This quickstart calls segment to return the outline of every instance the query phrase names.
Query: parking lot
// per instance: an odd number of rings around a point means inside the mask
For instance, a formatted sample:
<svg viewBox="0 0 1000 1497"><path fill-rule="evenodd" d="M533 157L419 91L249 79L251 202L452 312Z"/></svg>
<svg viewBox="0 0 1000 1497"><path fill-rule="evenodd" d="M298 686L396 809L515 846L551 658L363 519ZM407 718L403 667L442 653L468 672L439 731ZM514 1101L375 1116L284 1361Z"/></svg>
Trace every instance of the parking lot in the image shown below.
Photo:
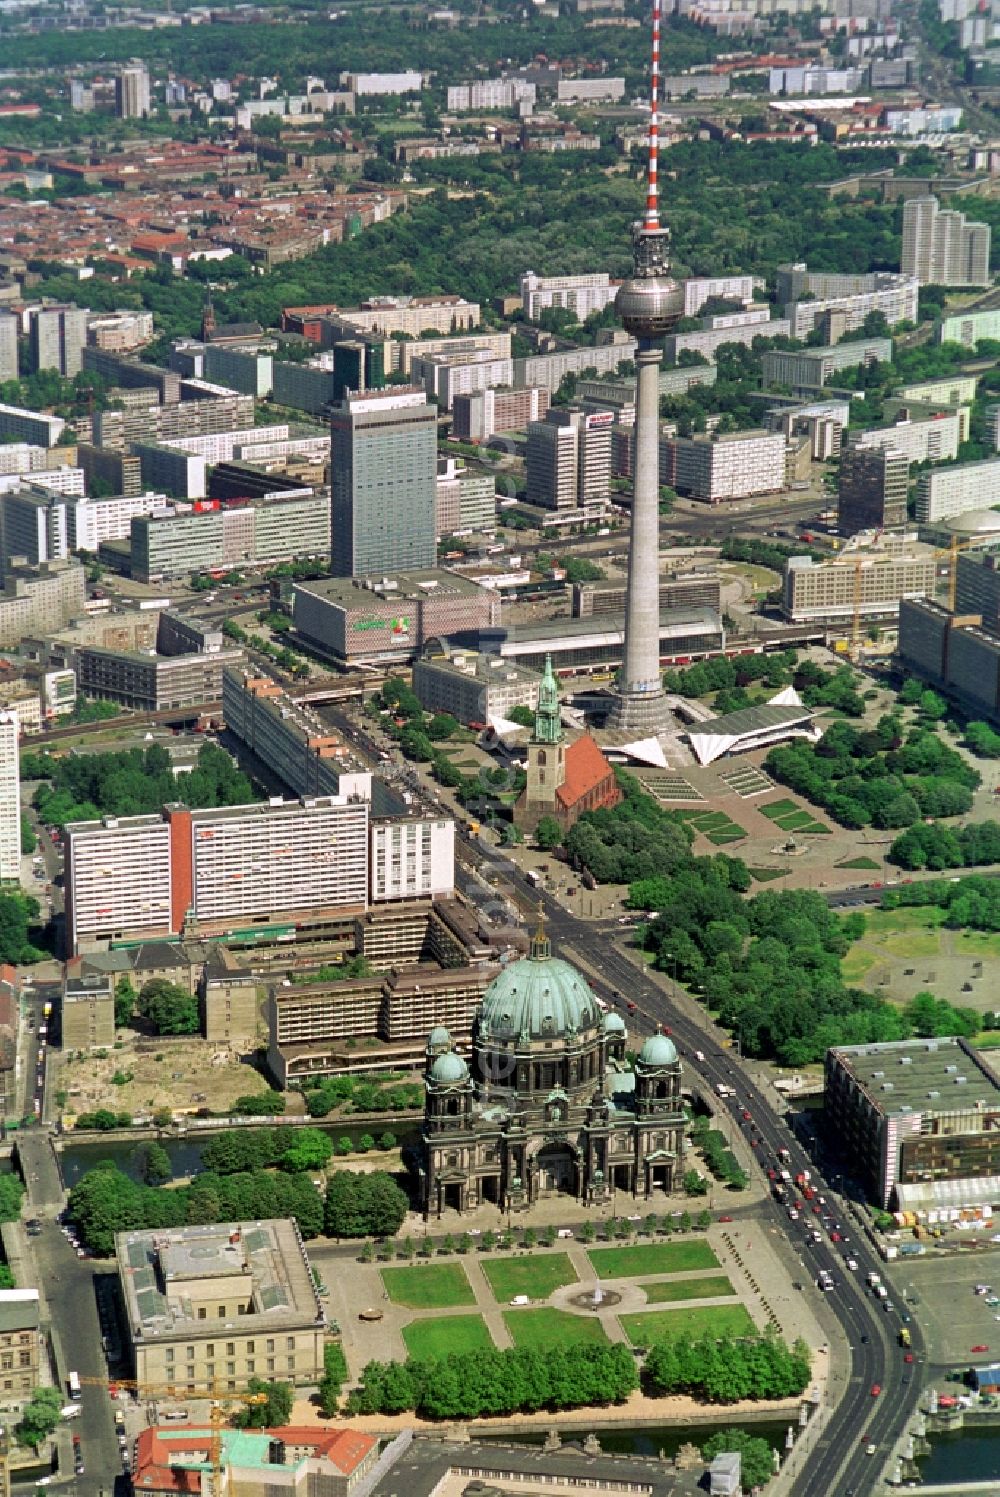
<svg viewBox="0 0 1000 1497"><path fill-rule="evenodd" d="M960 1367L1000 1360L1000 1307L987 1304L986 1297L975 1293L976 1284L991 1285L1000 1299L1000 1252L984 1237L984 1247L966 1258L950 1255L942 1260L930 1256L901 1261L888 1265L884 1277L892 1286L898 1301L908 1297L914 1316L919 1319L927 1339L930 1365ZM982 1351L974 1352L973 1347L984 1347Z"/></svg>

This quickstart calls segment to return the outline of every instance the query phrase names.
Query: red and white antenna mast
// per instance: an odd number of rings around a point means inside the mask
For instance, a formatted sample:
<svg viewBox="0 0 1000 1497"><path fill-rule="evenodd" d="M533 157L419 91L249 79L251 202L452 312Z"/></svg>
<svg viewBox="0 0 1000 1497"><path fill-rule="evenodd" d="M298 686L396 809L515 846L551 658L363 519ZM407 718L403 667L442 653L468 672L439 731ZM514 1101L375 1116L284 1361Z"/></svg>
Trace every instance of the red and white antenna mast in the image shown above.
<svg viewBox="0 0 1000 1497"><path fill-rule="evenodd" d="M646 211L643 228L653 230L659 229L658 186L658 114L660 69L661 0L653 0L652 28L651 108L649 128Z"/></svg>

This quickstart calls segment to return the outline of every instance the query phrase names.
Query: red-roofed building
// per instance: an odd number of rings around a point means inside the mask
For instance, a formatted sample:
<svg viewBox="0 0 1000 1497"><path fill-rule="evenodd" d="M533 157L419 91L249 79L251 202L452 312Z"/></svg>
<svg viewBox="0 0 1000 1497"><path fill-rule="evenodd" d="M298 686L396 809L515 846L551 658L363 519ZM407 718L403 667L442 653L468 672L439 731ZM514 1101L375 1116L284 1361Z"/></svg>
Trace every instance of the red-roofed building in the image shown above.
<svg viewBox="0 0 1000 1497"><path fill-rule="evenodd" d="M614 806L622 797L611 765L594 739L587 733L567 744L561 721L557 686L551 664L551 657L547 657L544 677L540 686L533 733L527 749L527 783L514 808L514 819L518 826L533 830L543 816L553 816L566 832L584 812Z"/></svg>
<svg viewBox="0 0 1000 1497"><path fill-rule="evenodd" d="M223 1430L221 1459L222 1497L308 1497L319 1492L325 1497L347 1497L376 1462L379 1444L375 1437L353 1429L304 1426L284 1426L265 1430ZM155 1497L200 1497L204 1473L211 1462L212 1429L204 1426L176 1425L143 1429L137 1437L133 1473L133 1490Z"/></svg>

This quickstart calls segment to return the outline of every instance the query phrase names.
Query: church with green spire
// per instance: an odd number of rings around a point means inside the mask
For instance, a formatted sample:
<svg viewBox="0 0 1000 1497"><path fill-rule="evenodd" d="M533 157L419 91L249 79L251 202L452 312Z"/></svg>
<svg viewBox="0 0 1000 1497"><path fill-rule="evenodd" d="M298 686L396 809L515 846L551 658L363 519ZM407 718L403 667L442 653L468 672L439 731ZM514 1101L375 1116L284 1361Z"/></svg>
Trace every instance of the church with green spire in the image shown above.
<svg viewBox="0 0 1000 1497"><path fill-rule="evenodd" d="M552 816L565 831L586 811L614 805L622 798L613 769L594 739L586 732L569 741L562 722L558 682L553 671L551 657L547 655L543 677L539 690L533 730L527 746L527 784L514 809L515 824L531 833L542 817Z"/></svg>

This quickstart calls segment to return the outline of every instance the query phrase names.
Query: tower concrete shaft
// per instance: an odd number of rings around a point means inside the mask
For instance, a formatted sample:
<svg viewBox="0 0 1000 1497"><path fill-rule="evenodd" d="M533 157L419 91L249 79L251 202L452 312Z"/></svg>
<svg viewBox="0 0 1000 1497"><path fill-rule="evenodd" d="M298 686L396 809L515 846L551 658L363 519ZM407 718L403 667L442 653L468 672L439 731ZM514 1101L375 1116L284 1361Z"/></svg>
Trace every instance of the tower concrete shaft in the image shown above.
<svg viewBox="0 0 1000 1497"><path fill-rule="evenodd" d="M637 376L633 501L631 519L626 605L624 654L616 685L616 697L608 725L627 732L654 735L669 729L671 722L662 684L659 656L659 451L659 370L663 355L662 344L642 339L636 354Z"/></svg>

